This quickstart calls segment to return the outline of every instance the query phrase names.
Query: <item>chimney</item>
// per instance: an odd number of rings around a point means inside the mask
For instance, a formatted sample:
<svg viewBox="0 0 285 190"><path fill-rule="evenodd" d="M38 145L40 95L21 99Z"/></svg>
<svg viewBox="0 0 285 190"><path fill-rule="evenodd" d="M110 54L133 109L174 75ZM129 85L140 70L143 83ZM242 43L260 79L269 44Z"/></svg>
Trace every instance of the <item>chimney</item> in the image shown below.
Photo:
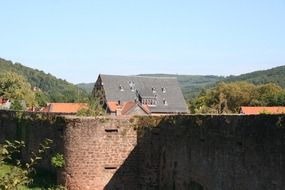
<svg viewBox="0 0 285 190"><path fill-rule="evenodd" d="M116 116L122 115L122 109L121 102L122 101L118 100L116 111Z"/></svg>
<svg viewBox="0 0 285 190"><path fill-rule="evenodd" d="M122 107L120 105L118 108L117 106L116 112L116 116L118 116L122 115Z"/></svg>

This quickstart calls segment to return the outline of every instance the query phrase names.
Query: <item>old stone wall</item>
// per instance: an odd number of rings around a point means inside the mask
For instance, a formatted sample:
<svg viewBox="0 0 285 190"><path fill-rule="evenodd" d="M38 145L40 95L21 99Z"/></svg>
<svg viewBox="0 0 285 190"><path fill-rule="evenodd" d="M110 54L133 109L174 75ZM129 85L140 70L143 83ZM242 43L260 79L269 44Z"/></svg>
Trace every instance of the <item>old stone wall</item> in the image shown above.
<svg viewBox="0 0 285 190"><path fill-rule="evenodd" d="M138 145L140 154L139 158L139 176L141 189L159 189L163 190L168 189L184 190L188 189L221 190L280 190L285 189L285 119L284 115L280 116L275 115L239 116L181 116L165 117L156 128L149 128L145 127L140 130L144 133L138 140Z"/></svg>
<svg viewBox="0 0 285 190"><path fill-rule="evenodd" d="M53 139L55 143L52 152L63 152L66 161L66 165L63 173L67 187L72 190L169 190L274 190L285 190L285 115L259 115L255 116L233 115L199 115L148 117L127 118L123 117L82 118L70 116L65 117L47 115L43 116L35 115L20 118L13 112L0 112L0 140L18 138L23 139L27 142L30 150L35 149L42 139L47 137Z"/></svg>
<svg viewBox="0 0 285 190"><path fill-rule="evenodd" d="M129 159L134 154L133 150L137 144L137 137L136 132L133 127L130 127L129 119L123 118L100 118L96 119L92 118L77 118L69 117L70 123L66 126L64 134L64 153L66 161L66 167L65 169L67 177L66 177L68 188L74 190L87 190L118 189L138 189L136 181L137 177L137 159ZM128 158L128 166L122 168L122 165Z"/></svg>
<svg viewBox="0 0 285 190"><path fill-rule="evenodd" d="M54 172L54 168L51 167L51 156L57 153L63 152L63 126L67 126L66 121L63 117L51 114L39 114L23 112L4 111L0 111L0 143L3 143L6 139L11 141L16 140L23 141L25 144L25 148L22 149L21 152L23 159L27 161L30 157L32 152L37 152L41 143L43 143L45 139L49 139L53 141L49 150L45 154L43 159L40 163L40 167Z"/></svg>

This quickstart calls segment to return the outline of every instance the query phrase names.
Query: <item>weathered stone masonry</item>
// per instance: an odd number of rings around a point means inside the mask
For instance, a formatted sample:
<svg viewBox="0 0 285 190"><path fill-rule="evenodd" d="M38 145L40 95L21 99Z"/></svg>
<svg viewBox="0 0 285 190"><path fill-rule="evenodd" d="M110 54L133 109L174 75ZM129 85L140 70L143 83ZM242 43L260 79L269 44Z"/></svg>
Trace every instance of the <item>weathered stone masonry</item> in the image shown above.
<svg viewBox="0 0 285 190"><path fill-rule="evenodd" d="M73 119L69 118L73 121L66 127L64 134L64 153L66 160L66 165L67 183L70 189L84 189L88 190L103 189L110 181L116 171L120 168L124 161L137 144L137 137L134 128L130 127L130 123L128 119L101 118L96 120L92 118L79 119L77 118ZM126 173L127 177L120 178L120 183L126 183L134 188L131 189L136 189L136 174L137 176L136 168L137 164L135 161Z"/></svg>
<svg viewBox="0 0 285 190"><path fill-rule="evenodd" d="M0 112L0 141L9 138L23 138L29 142L29 151L36 147L42 138L48 137L56 141L51 152L63 152L67 163L64 174L67 187L72 190L99 190L103 189L122 190L182 190L186 189L223 190L285 190L285 115L271 115L241 116L237 115L227 116L195 115L158 117L124 118L80 118L68 116L64 118L60 116L46 115L42 117L31 117L19 119L15 119L15 112ZM43 166L49 167L47 158ZM25 126L25 130L20 129Z"/></svg>

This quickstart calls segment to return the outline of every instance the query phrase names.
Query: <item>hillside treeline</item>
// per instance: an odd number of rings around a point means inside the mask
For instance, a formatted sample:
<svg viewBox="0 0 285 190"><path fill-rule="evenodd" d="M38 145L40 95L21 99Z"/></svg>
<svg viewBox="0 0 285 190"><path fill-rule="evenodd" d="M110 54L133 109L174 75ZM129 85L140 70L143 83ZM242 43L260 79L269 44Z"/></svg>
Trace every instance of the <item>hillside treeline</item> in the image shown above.
<svg viewBox="0 0 285 190"><path fill-rule="evenodd" d="M45 73L36 69L32 69L24 66L18 63L13 64L12 62L0 58L0 74L3 74L7 72L12 72L24 77L33 89L35 87L41 90L43 94L46 98L48 102L75 102L79 101L86 100L87 96L86 92L80 88L62 79L58 79L50 74Z"/></svg>
<svg viewBox="0 0 285 190"><path fill-rule="evenodd" d="M285 90L279 86L272 83L257 85L247 82L234 82L230 83L220 82L214 87L207 89L203 90L198 97L189 102L189 106L192 113L219 113L217 114L226 113L238 113L241 106L285 106Z"/></svg>

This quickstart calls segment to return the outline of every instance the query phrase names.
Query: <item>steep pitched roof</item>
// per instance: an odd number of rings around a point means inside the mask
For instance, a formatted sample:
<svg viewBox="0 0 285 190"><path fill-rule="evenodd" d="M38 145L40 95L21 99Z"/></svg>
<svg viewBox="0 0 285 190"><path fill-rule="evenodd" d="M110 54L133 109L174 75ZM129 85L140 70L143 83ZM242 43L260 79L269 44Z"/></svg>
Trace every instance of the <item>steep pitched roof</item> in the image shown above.
<svg viewBox="0 0 285 190"><path fill-rule="evenodd" d="M134 101L137 97L138 92L142 97L146 97L155 98L157 101L157 105L149 107L151 112L162 113L188 113L188 108L181 90L177 80L175 77L153 77L131 76L103 75L100 75L104 89L107 101L111 101L115 102L122 101L120 102ZM164 103L167 102L167 104Z"/></svg>
<svg viewBox="0 0 285 190"><path fill-rule="evenodd" d="M252 115L264 113L277 114L281 114L285 113L285 107L254 107L246 106L242 106L241 109L240 113L248 115Z"/></svg>
<svg viewBox="0 0 285 190"><path fill-rule="evenodd" d="M130 102L125 102L122 108L122 115L125 115L126 114L137 106L139 106L146 114L150 114L150 111L147 105L142 105L133 101L128 101Z"/></svg>
<svg viewBox="0 0 285 190"><path fill-rule="evenodd" d="M43 112L47 112L60 113L75 113L79 111L80 109L87 108L87 104L83 103L49 103L43 110Z"/></svg>
<svg viewBox="0 0 285 190"><path fill-rule="evenodd" d="M107 106L111 112L116 112L116 111L118 107L118 102L110 101L108 101L107 104Z"/></svg>
<svg viewBox="0 0 285 190"><path fill-rule="evenodd" d="M109 101L108 103L107 101L107 105L109 109L111 112L115 112L119 109L121 109L121 114L124 115L126 114L135 107L138 106L147 114L150 114L150 111L147 105L142 105L139 103L132 101L125 102L121 105L118 105L118 102Z"/></svg>

